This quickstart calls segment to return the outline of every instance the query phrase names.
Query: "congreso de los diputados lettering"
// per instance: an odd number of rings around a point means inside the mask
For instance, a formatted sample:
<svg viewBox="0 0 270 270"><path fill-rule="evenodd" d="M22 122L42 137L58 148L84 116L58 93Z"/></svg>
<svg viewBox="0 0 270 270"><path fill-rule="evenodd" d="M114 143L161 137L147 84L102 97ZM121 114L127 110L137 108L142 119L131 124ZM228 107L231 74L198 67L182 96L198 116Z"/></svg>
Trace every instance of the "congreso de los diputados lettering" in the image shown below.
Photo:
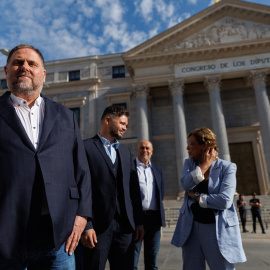
<svg viewBox="0 0 270 270"><path fill-rule="evenodd" d="M142 139L151 140L155 149L152 161L163 168L165 182L165 199L175 199L184 193L179 181L184 161L188 156L187 149L187 133L198 127L207 126L217 134L220 158L237 163L237 192L249 195L253 192L263 195L270 194L270 107L269 103L270 85L270 6L262 5L236 0L223 0L126 52L108 55L98 55L46 62L47 77L43 93L52 99L63 104L74 111L78 119L81 134L84 139L94 135L99 131L101 114L106 106L113 104L125 106L130 112L129 128L120 143L127 145L135 158L137 142ZM4 68L0 67L1 95L6 91Z"/></svg>

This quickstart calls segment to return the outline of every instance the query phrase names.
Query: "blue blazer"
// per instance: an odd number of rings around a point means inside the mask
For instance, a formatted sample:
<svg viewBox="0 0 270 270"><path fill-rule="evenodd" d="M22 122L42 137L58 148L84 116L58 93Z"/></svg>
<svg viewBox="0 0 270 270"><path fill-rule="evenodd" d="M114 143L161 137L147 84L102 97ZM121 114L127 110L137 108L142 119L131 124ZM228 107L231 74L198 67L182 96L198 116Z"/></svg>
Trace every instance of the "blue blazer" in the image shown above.
<svg viewBox="0 0 270 270"><path fill-rule="evenodd" d="M239 223L236 211L233 202L234 195L236 188L236 164L224 160L218 159L212 163L210 170L208 191L209 189L209 194L207 197L207 207L219 210L215 212L216 226L216 232L218 245L221 253L227 261L233 264L246 261L246 257L242 245ZM182 247L187 240L191 231L193 220L192 212L189 206L195 201L188 197L188 191L194 188L196 185L190 172L194 170L199 164L190 158L185 160L181 181L183 187L185 191L185 196L183 205L181 209L177 225L172 240L172 244L178 247Z"/></svg>
<svg viewBox="0 0 270 270"><path fill-rule="evenodd" d="M163 172L160 166L151 163L152 172L154 177L154 179L156 186L156 196L158 200L160 215L161 224L158 225L165 227L166 226L165 219L165 215L163 202L164 196L164 181ZM136 162L136 158L134 161L135 166L137 165Z"/></svg>
<svg viewBox="0 0 270 270"><path fill-rule="evenodd" d="M111 161L105 150L103 145L98 135L84 141L85 148L91 175L92 182L93 206L92 204L93 220L87 223L86 229L94 228L98 235L99 234L103 233L111 223L116 211L116 192L117 184L115 175L114 175ZM120 158L123 180L124 205L129 223L134 230L136 225L142 225L143 223L142 208L138 178L136 170L129 150L120 144L117 150Z"/></svg>
<svg viewBox="0 0 270 270"><path fill-rule="evenodd" d="M44 121L38 149L36 150L29 139L16 113L10 98L10 92L6 92L0 99L0 244L0 258L12 259L25 257L27 223L30 217L30 209L33 185L38 170L40 179L44 184L49 210L52 221L55 248L58 250L67 239L72 231L76 215L91 217L91 183L89 170L83 145L75 117L72 111L63 106L44 97L45 105Z"/></svg>

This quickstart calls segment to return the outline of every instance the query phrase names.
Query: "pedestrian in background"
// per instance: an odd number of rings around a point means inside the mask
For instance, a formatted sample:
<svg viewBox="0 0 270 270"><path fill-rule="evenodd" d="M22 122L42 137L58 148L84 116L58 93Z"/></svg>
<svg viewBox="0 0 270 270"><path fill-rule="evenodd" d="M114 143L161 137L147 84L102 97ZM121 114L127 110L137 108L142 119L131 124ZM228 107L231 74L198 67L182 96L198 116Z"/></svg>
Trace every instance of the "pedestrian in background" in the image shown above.
<svg viewBox="0 0 270 270"><path fill-rule="evenodd" d="M244 195L242 194L239 195L239 200L237 200L237 209L238 207L240 217L243 230L243 234L244 233L248 232L248 230L246 230L246 211L247 213L246 206L246 201L244 199Z"/></svg>
<svg viewBox="0 0 270 270"><path fill-rule="evenodd" d="M261 216L261 207L262 205L260 199L258 199L256 193L252 193L252 198L249 203L251 207L251 210L253 222L253 232L251 233L256 233L256 219L257 217L262 230L262 233L265 234L265 232Z"/></svg>

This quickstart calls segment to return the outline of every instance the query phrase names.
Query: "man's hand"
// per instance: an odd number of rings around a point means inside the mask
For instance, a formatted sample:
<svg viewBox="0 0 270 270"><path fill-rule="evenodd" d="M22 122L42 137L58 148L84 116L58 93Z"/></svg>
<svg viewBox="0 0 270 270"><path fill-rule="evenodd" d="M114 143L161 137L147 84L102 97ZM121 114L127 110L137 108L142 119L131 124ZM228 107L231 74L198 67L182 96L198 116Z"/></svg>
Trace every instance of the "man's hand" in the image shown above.
<svg viewBox="0 0 270 270"><path fill-rule="evenodd" d="M97 238L96 233L94 229L91 229L83 233L81 237L81 241L82 245L86 247L91 249L95 247L95 245L97 242Z"/></svg>
<svg viewBox="0 0 270 270"><path fill-rule="evenodd" d="M136 244L142 241L144 236L144 230L142 225L138 225L140 226L136 226L135 233L136 236L135 241Z"/></svg>
<svg viewBox="0 0 270 270"><path fill-rule="evenodd" d="M85 227L87 222L87 218L86 217L76 216L72 233L71 234L67 240L65 250L70 254L68 255L72 255L72 254L76 248L80 239L82 233Z"/></svg>

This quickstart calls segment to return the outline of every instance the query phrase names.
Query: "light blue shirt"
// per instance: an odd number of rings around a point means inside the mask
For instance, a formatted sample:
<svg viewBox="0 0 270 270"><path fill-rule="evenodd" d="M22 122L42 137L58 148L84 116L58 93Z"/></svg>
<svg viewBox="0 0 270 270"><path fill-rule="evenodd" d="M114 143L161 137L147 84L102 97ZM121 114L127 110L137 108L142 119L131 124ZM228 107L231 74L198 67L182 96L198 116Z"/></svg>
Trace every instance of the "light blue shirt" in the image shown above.
<svg viewBox="0 0 270 270"><path fill-rule="evenodd" d="M105 150L107 154L110 158L113 164L115 163L116 157L116 150L117 150L119 146L119 142L117 140L112 144L111 145L110 141L103 137L99 134L97 134L101 140Z"/></svg>
<svg viewBox="0 0 270 270"><path fill-rule="evenodd" d="M149 160L149 164L146 165L142 163L136 157L136 164L139 181L141 195L142 203L143 210L158 210L156 194L156 187L154 178L151 166L152 166L150 161Z"/></svg>

